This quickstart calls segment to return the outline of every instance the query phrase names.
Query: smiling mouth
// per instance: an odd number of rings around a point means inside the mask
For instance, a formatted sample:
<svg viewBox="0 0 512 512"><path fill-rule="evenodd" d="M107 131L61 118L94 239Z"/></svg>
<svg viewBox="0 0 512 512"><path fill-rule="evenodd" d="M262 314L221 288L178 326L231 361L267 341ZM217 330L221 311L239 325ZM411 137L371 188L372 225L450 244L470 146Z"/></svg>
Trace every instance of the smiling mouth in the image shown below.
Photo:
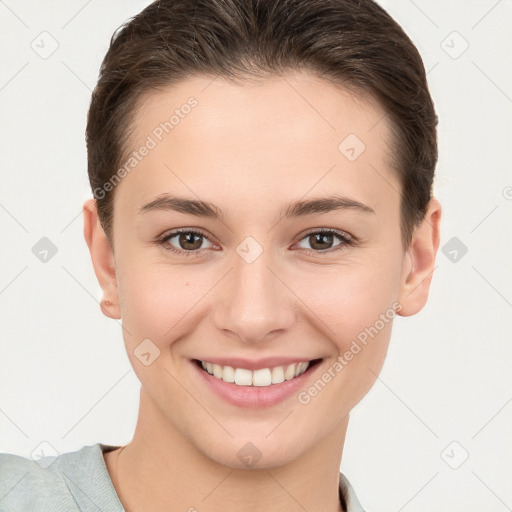
<svg viewBox="0 0 512 512"><path fill-rule="evenodd" d="M321 358L308 361L304 361L284 366L277 366L270 368L264 368L253 371L248 369L220 365L209 362L194 359L194 362L204 371L216 378L225 382L247 387L251 386L264 387L280 384L286 381L292 380L309 371L320 363L322 359Z"/></svg>

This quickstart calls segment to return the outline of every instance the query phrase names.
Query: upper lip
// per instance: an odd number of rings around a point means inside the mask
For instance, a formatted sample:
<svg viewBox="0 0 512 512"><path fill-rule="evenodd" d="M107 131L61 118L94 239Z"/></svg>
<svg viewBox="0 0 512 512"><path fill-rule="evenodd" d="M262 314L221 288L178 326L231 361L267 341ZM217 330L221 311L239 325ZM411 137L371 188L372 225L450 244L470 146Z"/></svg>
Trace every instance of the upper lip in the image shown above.
<svg viewBox="0 0 512 512"><path fill-rule="evenodd" d="M256 359L239 358L241 357L233 358L210 357L202 358L198 358L199 361L209 362L213 364L217 364L221 366L229 366L235 368L247 369L252 371L260 369L277 367L278 366L287 366L295 363L312 361L321 358L310 358L306 357L302 358L294 357L283 357L275 356L273 357L268 357L255 360Z"/></svg>

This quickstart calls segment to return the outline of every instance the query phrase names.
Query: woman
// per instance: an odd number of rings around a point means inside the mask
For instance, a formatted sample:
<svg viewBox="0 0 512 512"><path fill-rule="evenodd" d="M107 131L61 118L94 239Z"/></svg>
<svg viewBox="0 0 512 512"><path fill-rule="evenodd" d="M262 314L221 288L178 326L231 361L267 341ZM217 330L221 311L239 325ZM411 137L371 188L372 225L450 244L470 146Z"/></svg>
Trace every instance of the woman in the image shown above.
<svg viewBox="0 0 512 512"><path fill-rule="evenodd" d="M372 0L225 0L221 1L163 0L152 3L114 35L92 97L87 124L88 172L94 197L84 204L84 234L103 294L102 313L122 321L127 354L141 383L139 418L132 441L121 448L99 444L35 462L13 455L1 454L3 510L192 510L207 511L256 510L363 511L350 482L339 471L350 411L371 388L384 362L395 316L415 315L426 304L439 241L441 206L431 193L437 154L436 117L420 55L398 24Z"/></svg>

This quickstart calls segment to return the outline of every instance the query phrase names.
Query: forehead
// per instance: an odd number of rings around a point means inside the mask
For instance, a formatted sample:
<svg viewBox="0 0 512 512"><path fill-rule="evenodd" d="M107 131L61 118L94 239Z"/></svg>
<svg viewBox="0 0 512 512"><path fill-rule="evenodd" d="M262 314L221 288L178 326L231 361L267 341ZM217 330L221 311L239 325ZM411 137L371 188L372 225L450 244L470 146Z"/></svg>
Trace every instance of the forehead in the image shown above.
<svg viewBox="0 0 512 512"><path fill-rule="evenodd" d="M386 181L398 186L390 165L390 132L387 118L376 102L308 74L295 73L261 80L249 80L237 85L220 77L195 77L146 95L138 103L127 155L145 146L150 147L117 188L126 189L131 201L139 204L161 193L180 191L187 195L205 195L215 203L215 197L227 198L236 194L254 198L253 206L266 201L270 195L296 198L313 191L315 195L333 188L377 206L382 200L381 187Z"/></svg>

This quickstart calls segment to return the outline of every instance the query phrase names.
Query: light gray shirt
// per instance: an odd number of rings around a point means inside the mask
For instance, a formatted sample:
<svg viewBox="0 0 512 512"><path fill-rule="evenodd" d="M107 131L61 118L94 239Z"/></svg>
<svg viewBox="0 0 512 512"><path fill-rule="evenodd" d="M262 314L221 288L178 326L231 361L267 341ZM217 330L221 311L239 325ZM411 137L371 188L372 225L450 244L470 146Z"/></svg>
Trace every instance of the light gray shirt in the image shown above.
<svg viewBox="0 0 512 512"><path fill-rule="evenodd" d="M96 443L76 451L34 460L17 455L0 452L0 512L125 512L114 487L104 461L103 452L118 448L118 446ZM350 484L344 475L340 471L340 499L346 503L348 512L364 512Z"/></svg>

